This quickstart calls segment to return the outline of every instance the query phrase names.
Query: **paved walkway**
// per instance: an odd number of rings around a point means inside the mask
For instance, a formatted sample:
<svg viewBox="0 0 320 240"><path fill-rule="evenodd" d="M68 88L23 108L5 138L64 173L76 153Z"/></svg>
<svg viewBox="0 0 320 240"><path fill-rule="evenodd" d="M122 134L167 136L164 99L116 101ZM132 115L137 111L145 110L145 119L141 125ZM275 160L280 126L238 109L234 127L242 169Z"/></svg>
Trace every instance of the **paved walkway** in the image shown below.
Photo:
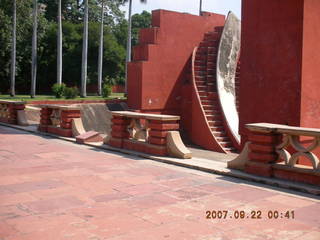
<svg viewBox="0 0 320 240"><path fill-rule="evenodd" d="M310 196L271 188L234 179L182 168L124 155L109 153L85 146L29 134L21 131L0 126L0 240L83 240L138 240L142 239L151 240L167 239L178 240L182 239L189 240L266 240L270 239L293 240L320 240L320 200ZM279 214L278 219L268 219L268 211L272 211L272 216ZM206 215L215 216L215 212L221 219L207 219ZM261 210L261 219L257 219L260 214Z"/></svg>

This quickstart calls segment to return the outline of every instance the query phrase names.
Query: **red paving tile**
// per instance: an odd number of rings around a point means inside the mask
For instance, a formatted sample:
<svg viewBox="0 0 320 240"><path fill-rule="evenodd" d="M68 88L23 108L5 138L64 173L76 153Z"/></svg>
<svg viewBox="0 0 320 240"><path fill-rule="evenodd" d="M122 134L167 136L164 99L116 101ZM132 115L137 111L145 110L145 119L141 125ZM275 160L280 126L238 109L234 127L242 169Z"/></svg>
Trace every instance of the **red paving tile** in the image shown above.
<svg viewBox="0 0 320 240"><path fill-rule="evenodd" d="M150 240L168 239L177 240L278 240L320 240L320 203L318 199L299 196L252 185L240 184L236 180L198 172L128 156L100 151L94 151L86 147L56 140L28 134L0 126L0 240L7 240L131 240L145 239ZM269 210L278 212L294 211L295 219L267 219ZM206 219L206 211L229 211L225 219ZM252 211L262 211L262 219L251 219ZM234 213L244 211L246 215L243 219L236 219ZM27 141L29 147L25 147Z"/></svg>

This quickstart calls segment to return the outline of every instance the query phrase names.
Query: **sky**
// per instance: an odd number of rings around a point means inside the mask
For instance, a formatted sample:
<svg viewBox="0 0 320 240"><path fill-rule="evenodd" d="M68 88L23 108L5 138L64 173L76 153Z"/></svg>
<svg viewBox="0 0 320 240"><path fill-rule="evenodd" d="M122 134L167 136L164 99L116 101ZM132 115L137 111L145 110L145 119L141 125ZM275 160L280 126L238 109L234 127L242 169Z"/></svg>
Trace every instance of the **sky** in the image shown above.
<svg viewBox="0 0 320 240"><path fill-rule="evenodd" d="M199 14L199 6L200 0L147 0L147 4L140 3L140 0L133 0L133 14L140 13L144 10L151 12L153 10L158 9L173 10L171 11L185 12L193 14ZM230 10L236 14L241 19L241 0L202 0L203 4L202 10L205 11L212 12L226 15ZM122 10L127 11L128 5L121 8Z"/></svg>

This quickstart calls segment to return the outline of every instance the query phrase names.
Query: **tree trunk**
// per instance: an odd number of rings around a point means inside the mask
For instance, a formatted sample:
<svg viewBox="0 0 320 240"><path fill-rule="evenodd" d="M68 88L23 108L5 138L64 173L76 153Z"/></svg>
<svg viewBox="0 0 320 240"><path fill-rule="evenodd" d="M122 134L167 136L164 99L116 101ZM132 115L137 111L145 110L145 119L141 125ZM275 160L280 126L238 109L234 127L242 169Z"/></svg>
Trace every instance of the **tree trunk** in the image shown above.
<svg viewBox="0 0 320 240"><path fill-rule="evenodd" d="M81 97L86 97L87 95L86 90L87 72L87 61L88 43L88 0L84 0L85 4L84 24L83 37L83 41L82 58L82 62L81 81Z"/></svg>
<svg viewBox="0 0 320 240"><path fill-rule="evenodd" d="M14 0L13 3L13 22L12 35L12 39L11 58L11 71L10 94L13 98L15 95L15 84L16 66L16 0Z"/></svg>
<svg viewBox="0 0 320 240"><path fill-rule="evenodd" d="M57 82L58 84L62 84L62 26L61 9L61 0L58 0L58 27L57 52Z"/></svg>
<svg viewBox="0 0 320 240"><path fill-rule="evenodd" d="M34 0L33 13L33 27L32 46L32 66L31 73L32 71L31 82L31 98L34 98L36 93L36 86L37 68L37 17L38 11L37 0Z"/></svg>
<svg viewBox="0 0 320 240"><path fill-rule="evenodd" d="M131 41L132 37L131 37L132 19L132 0L129 0L129 8L128 25L127 44L126 61L125 79L125 93L127 93L127 89L128 75L128 63L131 62Z"/></svg>
<svg viewBox="0 0 320 240"><path fill-rule="evenodd" d="M100 42L99 49L98 66L98 95L101 96L102 94L102 76L103 58L103 43L104 25L104 1L102 1L101 12L101 18L100 35Z"/></svg>

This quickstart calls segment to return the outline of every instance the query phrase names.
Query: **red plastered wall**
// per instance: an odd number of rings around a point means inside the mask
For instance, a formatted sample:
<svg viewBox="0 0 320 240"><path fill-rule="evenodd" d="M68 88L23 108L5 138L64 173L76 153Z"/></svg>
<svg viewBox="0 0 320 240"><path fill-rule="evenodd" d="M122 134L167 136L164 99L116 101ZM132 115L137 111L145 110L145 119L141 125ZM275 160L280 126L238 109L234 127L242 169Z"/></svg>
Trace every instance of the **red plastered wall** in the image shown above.
<svg viewBox="0 0 320 240"><path fill-rule="evenodd" d="M157 10L152 12L152 28L148 29L143 29L140 34L140 44L134 48L134 60L129 64L128 91L128 104L130 108L144 111L155 112L163 112L177 114L183 112L183 106L188 107L188 102L191 98L190 89L187 88L191 70L187 66L188 62L193 50L202 40L205 32L212 31L217 26L223 26L225 19L224 15L209 13L204 13L204 16L199 16L163 10Z"/></svg>
<svg viewBox="0 0 320 240"><path fill-rule="evenodd" d="M299 126L300 122L301 107L302 63L303 29L303 0L270 0L266 1L246 0L242 0L242 37L240 85L240 134L242 135L243 143L247 140L246 133L245 124L249 123L264 122L284 124Z"/></svg>

